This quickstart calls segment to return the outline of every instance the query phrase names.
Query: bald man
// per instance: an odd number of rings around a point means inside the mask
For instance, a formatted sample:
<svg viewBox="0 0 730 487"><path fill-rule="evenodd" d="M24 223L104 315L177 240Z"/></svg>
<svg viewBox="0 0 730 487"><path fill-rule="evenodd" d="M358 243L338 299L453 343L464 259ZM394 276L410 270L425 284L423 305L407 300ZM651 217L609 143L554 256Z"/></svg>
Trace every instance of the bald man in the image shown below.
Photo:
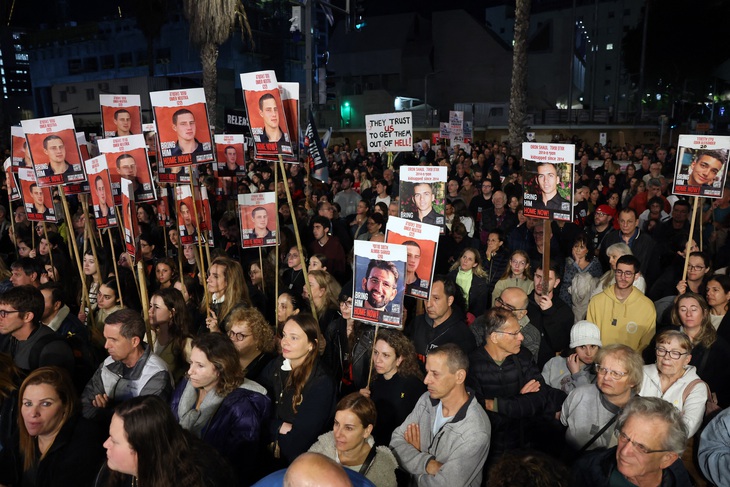
<svg viewBox="0 0 730 487"><path fill-rule="evenodd" d="M252 487L376 487L366 477L351 469L345 469L333 460L321 454L308 452L301 455L294 460L288 469L275 472L265 477Z"/></svg>

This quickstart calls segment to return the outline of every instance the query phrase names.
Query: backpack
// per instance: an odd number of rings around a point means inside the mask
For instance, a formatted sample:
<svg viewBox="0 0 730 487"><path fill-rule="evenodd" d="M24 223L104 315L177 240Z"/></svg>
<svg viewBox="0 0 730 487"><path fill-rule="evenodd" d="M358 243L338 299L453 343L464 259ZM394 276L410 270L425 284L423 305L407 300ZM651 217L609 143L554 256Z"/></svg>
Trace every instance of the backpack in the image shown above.
<svg viewBox="0 0 730 487"><path fill-rule="evenodd" d="M74 359L74 366L72 371L70 371L73 382L77 392L81 393L103 360L99 360L89 344L76 335L69 333L66 337L62 337L55 333L45 335L38 339L31 349L29 356L29 362L30 370L34 370L38 368L40 364L40 357L43 350L48 344L58 340L63 340L68 344L72 351Z"/></svg>

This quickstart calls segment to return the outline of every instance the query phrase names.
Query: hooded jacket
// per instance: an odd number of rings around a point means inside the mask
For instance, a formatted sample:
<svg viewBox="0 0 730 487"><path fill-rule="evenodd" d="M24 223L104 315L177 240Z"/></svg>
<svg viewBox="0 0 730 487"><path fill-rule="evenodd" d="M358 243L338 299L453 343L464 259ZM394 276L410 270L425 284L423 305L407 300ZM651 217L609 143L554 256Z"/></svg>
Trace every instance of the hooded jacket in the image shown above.
<svg viewBox="0 0 730 487"><path fill-rule="evenodd" d="M632 286L632 293L622 302L615 296L615 284L608 287L601 293L592 298L588 307L587 320L597 325L600 330L601 341L605 345L617 343L627 345L640 353L649 343L656 332L656 310L653 303L642 293Z"/></svg>

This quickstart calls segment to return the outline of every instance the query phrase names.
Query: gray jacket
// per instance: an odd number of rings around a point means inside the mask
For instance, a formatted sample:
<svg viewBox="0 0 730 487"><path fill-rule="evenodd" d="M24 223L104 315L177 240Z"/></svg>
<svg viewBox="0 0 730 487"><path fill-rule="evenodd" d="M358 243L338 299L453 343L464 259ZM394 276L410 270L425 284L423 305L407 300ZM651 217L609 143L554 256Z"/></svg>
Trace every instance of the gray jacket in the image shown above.
<svg viewBox="0 0 730 487"><path fill-rule="evenodd" d="M151 351L151 346L142 345L146 347L143 355L132 368L128 368L120 361L115 361L109 356L100 366L84 389L81 399L83 416L89 419L110 419L114 405L134 397L149 395L158 395L168 402L172 392L172 379L165 362ZM105 394L109 397L110 403L109 407L102 409L96 407L91 403L98 394Z"/></svg>
<svg viewBox="0 0 730 487"><path fill-rule="evenodd" d="M412 484L420 486L442 486L446 487L459 486L480 487L482 478L482 468L489 452L491 425L486 413L475 397L473 391L469 390L469 398L451 421L447 423L434 435L432 431L440 401L431 399L428 392L423 394L412 411L406 419L393 433L390 445L402 468L412 475ZM405 440L404 433L410 423L417 423L420 428L420 451ZM443 464L436 476L426 473L426 466L432 458Z"/></svg>

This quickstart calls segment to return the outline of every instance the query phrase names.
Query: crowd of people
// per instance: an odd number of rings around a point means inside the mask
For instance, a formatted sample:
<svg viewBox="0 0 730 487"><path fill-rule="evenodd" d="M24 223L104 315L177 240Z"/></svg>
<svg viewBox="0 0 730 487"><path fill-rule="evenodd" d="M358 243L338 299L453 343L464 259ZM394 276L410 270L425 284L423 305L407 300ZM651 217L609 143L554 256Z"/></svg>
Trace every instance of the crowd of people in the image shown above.
<svg viewBox="0 0 730 487"><path fill-rule="evenodd" d="M326 150L330 181L316 181L301 164L287 164L283 174L273 162L252 161L229 193L223 192L212 167L198 166L198 183L209 188L213 226L209 252L181 242L178 227L157 216L155 205L140 203L135 214L140 231L135 256L144 270L139 276L117 228L97 230L82 197L67 197L72 221L30 222L22 203L0 211L0 486L180 486L277 485L313 474L333 485L421 486L594 485L678 486L727 483L730 473L730 371L723 362L730 352L730 278L725 271L730 259L730 188L720 198L703 200L691 233L692 202L670 194L675 148L589 144L574 138L573 221L546 221L525 217L522 200L525 181L517 148L495 142L474 142L465 149L425 143L392 161L345 141ZM404 165L447 166L444 222L427 300L405 296L402 328L378 328L353 318L353 247L355 240L384 241L389 218L399 215L399 169ZM236 195L269 191L277 193L278 246L243 248ZM409 260L421 256L416 242L409 244ZM420 280L412 267L406 275L408 286ZM150 294L137 292L143 279Z"/></svg>

